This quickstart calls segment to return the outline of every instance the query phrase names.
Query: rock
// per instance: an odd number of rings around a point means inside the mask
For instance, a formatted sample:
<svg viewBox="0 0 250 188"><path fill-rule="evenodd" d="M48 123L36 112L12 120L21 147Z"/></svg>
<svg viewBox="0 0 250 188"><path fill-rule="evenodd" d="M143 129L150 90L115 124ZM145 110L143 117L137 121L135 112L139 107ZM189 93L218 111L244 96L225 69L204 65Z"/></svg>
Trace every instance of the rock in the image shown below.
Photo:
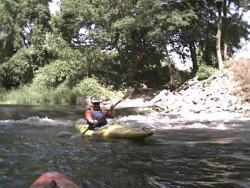
<svg viewBox="0 0 250 188"><path fill-rule="evenodd" d="M77 97L76 100L76 105L86 105L87 106L91 104L91 99L88 97Z"/></svg>
<svg viewBox="0 0 250 188"><path fill-rule="evenodd" d="M248 113L250 108L250 104L245 101L250 101L250 85L245 83L250 83L250 76L244 76L249 77L248 81L240 82L235 79L235 75L233 71L235 68L231 69L226 69L222 71L218 71L212 76L206 80L202 81L198 81L196 77L190 80L185 83L179 88L172 92L164 90L154 97L151 101L155 104L154 108L166 112L179 112L188 111L196 113L202 113L230 112L243 113ZM250 64L249 61L245 64ZM238 92L240 91L243 93Z"/></svg>
<svg viewBox="0 0 250 188"><path fill-rule="evenodd" d="M156 111L167 112L183 112L206 113L227 112L246 113L250 113L250 85L250 65L250 60L243 61L244 67L240 64L234 63L235 65L222 71L218 70L216 73L206 80L200 81L195 77L189 80L180 87L172 92L165 89L157 92L148 88L145 88L139 97L137 97L123 101L119 104L118 108L136 107L149 107ZM88 103L88 99L79 97L77 100L77 104L84 104ZM108 109L110 105L116 102L111 100L103 104ZM244 79L248 80L239 80L239 78ZM242 72L244 72L244 76ZM240 76L236 76L240 74Z"/></svg>
<svg viewBox="0 0 250 188"><path fill-rule="evenodd" d="M60 131L57 136L61 138L67 137L71 137L73 134L73 133L66 131Z"/></svg>
<svg viewBox="0 0 250 188"><path fill-rule="evenodd" d="M247 85L243 85L242 90L242 91L246 92L250 92L250 84L245 84Z"/></svg>
<svg viewBox="0 0 250 188"><path fill-rule="evenodd" d="M167 91L168 90L162 90L161 92L150 101L150 103L154 103L160 101L166 97Z"/></svg>
<svg viewBox="0 0 250 188"><path fill-rule="evenodd" d="M8 119L17 120L26 119L30 117L37 117L44 118L49 116L43 112L42 112L38 110L22 108L13 107L9 107L1 106L0 109L0 119L3 120L10 120Z"/></svg>

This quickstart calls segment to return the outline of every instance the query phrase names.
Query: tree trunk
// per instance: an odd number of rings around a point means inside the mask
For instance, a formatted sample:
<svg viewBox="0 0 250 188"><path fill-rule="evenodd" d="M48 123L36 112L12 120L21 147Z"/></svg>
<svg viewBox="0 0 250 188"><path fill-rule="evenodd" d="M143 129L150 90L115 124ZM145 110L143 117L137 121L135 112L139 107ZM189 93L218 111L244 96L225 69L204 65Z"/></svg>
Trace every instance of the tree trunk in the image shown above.
<svg viewBox="0 0 250 188"><path fill-rule="evenodd" d="M169 82L171 90L172 89L174 85L173 70L172 71L171 59L170 59L168 54L167 53L167 58L168 66L170 81Z"/></svg>
<svg viewBox="0 0 250 188"><path fill-rule="evenodd" d="M217 54L218 66L219 70L222 70L224 68L223 65L222 57L221 52L221 41L222 25L221 9L221 6L222 2L217 2L218 16L217 30L216 39L216 50Z"/></svg>
<svg viewBox="0 0 250 188"><path fill-rule="evenodd" d="M224 0L223 9L223 18L225 18L221 21L223 21L223 33L222 35L224 36L222 36L224 40L223 39L224 45L223 43L224 48L223 57L224 57L223 59L224 61L229 60L228 49L228 39L229 33L228 28L230 23L229 22L228 16L226 15L228 15L228 11L229 7L228 6L230 6L230 1L228 5L226 5L226 4L225 0Z"/></svg>
<svg viewBox="0 0 250 188"><path fill-rule="evenodd" d="M190 42L189 45L190 50L191 54L192 61L193 63L193 67L192 74L195 75L196 74L198 70L198 66L196 52L196 48L194 42Z"/></svg>
<svg viewBox="0 0 250 188"><path fill-rule="evenodd" d="M172 69L171 60L168 53L167 47L167 43L165 43L163 49L164 47L164 51L166 54L166 58L168 67L169 75L169 80L170 78L169 84L169 88L172 89L174 85L173 70Z"/></svg>
<svg viewBox="0 0 250 188"><path fill-rule="evenodd" d="M224 44L224 61L229 60L228 51L228 41L225 41Z"/></svg>

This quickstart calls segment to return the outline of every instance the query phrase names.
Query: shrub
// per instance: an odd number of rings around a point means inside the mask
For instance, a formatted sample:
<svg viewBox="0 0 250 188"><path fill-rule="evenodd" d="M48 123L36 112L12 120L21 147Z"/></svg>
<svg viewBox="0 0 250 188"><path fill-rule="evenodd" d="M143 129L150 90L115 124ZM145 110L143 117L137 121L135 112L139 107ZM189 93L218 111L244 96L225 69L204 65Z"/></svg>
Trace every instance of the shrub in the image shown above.
<svg viewBox="0 0 250 188"><path fill-rule="evenodd" d="M3 63L0 67L0 72L1 76L0 83L1 86L7 88L5 89L10 89L15 88L21 85L24 85L31 82L33 78L33 70L34 66L32 66L30 62L31 54L28 50L24 49L20 50L16 53L16 54L12 56L10 60Z"/></svg>
<svg viewBox="0 0 250 188"><path fill-rule="evenodd" d="M7 92L5 88L0 87L0 101L1 101L5 100L6 94Z"/></svg>
<svg viewBox="0 0 250 188"><path fill-rule="evenodd" d="M179 87L185 82L181 75L179 73L175 73L173 76L174 81L174 85L172 87L173 90Z"/></svg>
<svg viewBox="0 0 250 188"><path fill-rule="evenodd" d="M108 88L104 87L102 87L96 79L92 78L86 78L78 84L73 89L73 93L77 96L92 97L96 96L101 98L104 99L108 99L116 94L114 93L116 92L111 92Z"/></svg>
<svg viewBox="0 0 250 188"><path fill-rule="evenodd" d="M198 79L199 80L204 80L208 78L213 75L214 71L214 69L210 66L208 66L203 64L199 66L199 69L197 73Z"/></svg>
<svg viewBox="0 0 250 188"><path fill-rule="evenodd" d="M239 81L243 79L243 77L242 73L236 73L234 76L234 81Z"/></svg>
<svg viewBox="0 0 250 188"><path fill-rule="evenodd" d="M63 83L64 84L60 84L57 88L53 89L53 93L52 91L51 96L49 99L51 102L49 103L58 104L75 104L76 99L77 95L75 92L75 90L73 90L67 86Z"/></svg>

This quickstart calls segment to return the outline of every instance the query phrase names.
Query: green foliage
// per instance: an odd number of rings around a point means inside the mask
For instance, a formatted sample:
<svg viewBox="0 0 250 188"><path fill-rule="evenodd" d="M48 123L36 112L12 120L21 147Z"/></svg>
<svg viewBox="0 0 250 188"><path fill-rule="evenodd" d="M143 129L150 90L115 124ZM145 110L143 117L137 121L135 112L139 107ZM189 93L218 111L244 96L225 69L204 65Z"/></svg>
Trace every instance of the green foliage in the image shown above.
<svg viewBox="0 0 250 188"><path fill-rule="evenodd" d="M172 86L171 87L173 90L181 86L185 81L181 75L182 74L174 74L173 77L174 82Z"/></svg>
<svg viewBox="0 0 250 188"><path fill-rule="evenodd" d="M66 84L61 84L56 88L55 88L51 94L50 99L49 97L50 103L54 104L74 104L76 100L75 94L72 91L72 89L66 86L64 85Z"/></svg>
<svg viewBox="0 0 250 188"><path fill-rule="evenodd" d="M120 95L119 92L111 91L107 88L100 85L96 79L92 78L86 78L72 89L63 83L59 85L55 88L48 88L41 85L37 85L33 84L30 86L24 86L14 90L7 92L3 89L0 90L0 100L5 104L23 104L28 105L49 104L51 105L56 104L75 104L76 98L79 96L88 96L90 97L97 96L103 99L109 99L113 97L121 97L121 93Z"/></svg>
<svg viewBox="0 0 250 188"><path fill-rule="evenodd" d="M175 66L172 64L172 68L174 73L173 76L173 85L170 85L170 89L173 90L174 90L180 87L184 83L191 78L191 76L190 72L185 72L187 71L180 70Z"/></svg>
<svg viewBox="0 0 250 188"><path fill-rule="evenodd" d="M67 73L67 62L58 60L57 60L44 67L39 69L39 71L35 77L33 81L33 85L40 85L41 87L50 88L54 88L56 87L66 79Z"/></svg>
<svg viewBox="0 0 250 188"><path fill-rule="evenodd" d="M4 64L0 68L2 78L0 80L2 86L8 89L15 88L20 86L31 82L33 78L33 72L37 67L42 66L49 63L49 57L46 51L43 51L41 46L42 46L46 32L50 30L50 26L48 23L50 16L47 1L25 0L21 1L13 0L2 0L0 3L0 50L0 57L1 55L0 63Z"/></svg>
<svg viewBox="0 0 250 188"><path fill-rule="evenodd" d="M71 44L73 38L78 35L79 30L81 29L82 21L83 21L82 16L82 12L84 4L82 1L83 0L73 0L75 1L69 0L62 0L61 3L61 12L62 13L58 14L52 18L52 22L54 26L62 36L64 40Z"/></svg>
<svg viewBox="0 0 250 188"><path fill-rule="evenodd" d="M236 73L234 76L234 81L239 81L243 79L243 74L241 73Z"/></svg>
<svg viewBox="0 0 250 188"><path fill-rule="evenodd" d="M1 101L5 104L21 104L28 105L49 104L71 104L72 101L70 99L71 94L71 90L69 88L67 89L62 88L64 87L59 87L56 89L52 89L42 88L41 86L35 87L34 85L30 87L28 86L21 87L17 89L9 91L8 93L2 93L4 97Z"/></svg>
<svg viewBox="0 0 250 188"><path fill-rule="evenodd" d="M2 103L7 104L28 104L26 105L33 104L42 104L42 101L40 96L37 95L42 95L41 91L32 91L32 89L26 86L22 87L24 88L14 89L13 89L7 93L2 93L4 97L3 96L3 100L1 100Z"/></svg>
<svg viewBox="0 0 250 188"><path fill-rule="evenodd" d="M0 65L0 69L1 77L0 81L1 81L0 85L4 86L5 88L10 89L13 87L16 87L20 85L24 85L32 81L33 75L33 67L30 63L31 58L32 54L27 50L26 49L22 49L17 52L10 60Z"/></svg>
<svg viewBox="0 0 250 188"><path fill-rule="evenodd" d="M198 79L199 80L204 80L208 78L213 75L214 71L215 70L211 67L203 64L202 65L201 64L197 73Z"/></svg>
<svg viewBox="0 0 250 188"><path fill-rule="evenodd" d="M0 0L0 26L1 24L0 31L1 35L0 36L0 53L1 57L0 62L1 63L6 61L19 50L23 48L29 47L33 44L35 48L39 48L39 41L43 41L43 37L46 32L51 26L47 23L50 19L50 15L48 5L48 1L24 0L20 1L16 0Z"/></svg>
<svg viewBox="0 0 250 188"><path fill-rule="evenodd" d="M0 87L0 101L5 101L5 98L7 94L7 92L5 88Z"/></svg>
<svg viewBox="0 0 250 188"><path fill-rule="evenodd" d="M86 78L77 85L73 89L73 93L74 93L78 96L92 97L96 96L101 98L104 99L108 99L114 95L114 92L110 92L110 90L108 90L108 88L101 86L97 80L93 78Z"/></svg>
<svg viewBox="0 0 250 188"><path fill-rule="evenodd" d="M46 88L54 88L63 83L69 87L72 87L77 84L81 80L88 74L87 69L87 64L86 59L79 49L75 49L71 48L67 45L66 41L61 38L59 34L47 34L46 41L45 39L43 48L50 54L53 54L54 57L49 64L43 67L39 68L33 82L34 85L40 85Z"/></svg>

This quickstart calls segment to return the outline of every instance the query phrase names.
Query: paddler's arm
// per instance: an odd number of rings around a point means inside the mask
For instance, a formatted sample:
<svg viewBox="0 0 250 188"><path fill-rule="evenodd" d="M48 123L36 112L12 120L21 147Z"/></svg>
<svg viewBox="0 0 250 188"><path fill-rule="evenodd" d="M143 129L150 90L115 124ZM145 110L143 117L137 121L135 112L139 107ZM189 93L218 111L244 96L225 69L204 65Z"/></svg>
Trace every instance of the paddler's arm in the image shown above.
<svg viewBox="0 0 250 188"><path fill-rule="evenodd" d="M113 118L115 115L115 108L114 110L115 105L112 104L109 111L107 110L103 110L102 112L107 115L104 116L108 116Z"/></svg>
<svg viewBox="0 0 250 188"><path fill-rule="evenodd" d="M91 110L86 110L85 115L85 117L88 123L95 125L99 124L98 123L98 121L97 120L93 120L92 117Z"/></svg>
<svg viewBox="0 0 250 188"><path fill-rule="evenodd" d="M115 115L115 105L113 103L110 108L111 110L111 115L109 116L114 117Z"/></svg>

